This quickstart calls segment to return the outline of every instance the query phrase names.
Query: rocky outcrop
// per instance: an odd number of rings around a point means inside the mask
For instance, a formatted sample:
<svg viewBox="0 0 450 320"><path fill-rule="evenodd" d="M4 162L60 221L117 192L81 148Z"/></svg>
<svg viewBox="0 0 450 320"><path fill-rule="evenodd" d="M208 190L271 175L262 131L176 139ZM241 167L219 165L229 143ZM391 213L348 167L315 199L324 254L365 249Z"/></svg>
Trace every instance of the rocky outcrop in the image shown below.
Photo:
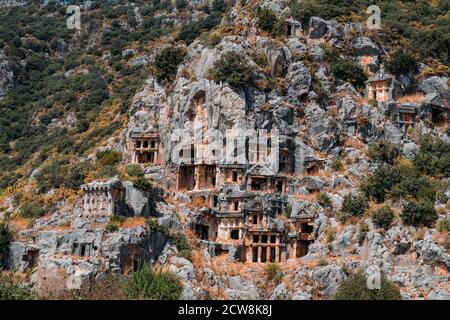
<svg viewBox="0 0 450 320"><path fill-rule="evenodd" d="M319 17L311 17L309 24L309 31L308 38L312 40L317 39L323 38L330 39L334 39L340 36L341 34L338 23L335 20L327 21Z"/></svg>

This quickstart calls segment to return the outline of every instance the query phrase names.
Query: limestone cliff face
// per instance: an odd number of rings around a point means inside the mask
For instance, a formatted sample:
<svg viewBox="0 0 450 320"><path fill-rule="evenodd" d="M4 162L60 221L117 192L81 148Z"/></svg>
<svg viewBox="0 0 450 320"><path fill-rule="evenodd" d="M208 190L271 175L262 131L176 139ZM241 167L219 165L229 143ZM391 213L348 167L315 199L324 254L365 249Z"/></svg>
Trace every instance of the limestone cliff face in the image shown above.
<svg viewBox="0 0 450 320"><path fill-rule="evenodd" d="M61 203L54 215L36 219L31 227L19 232L11 247L9 265L21 271L35 267L33 279L39 291L49 290L47 275L52 275L61 285L58 289L75 289L107 272L127 273L139 260L166 267L184 283L182 297L188 299L217 298L242 299L333 299L338 287L351 274L360 270L371 276L376 266L400 286L403 300L425 297L432 299L448 299L450 260L448 238L434 226L422 229L405 224L400 216L406 200L388 202L396 214L391 226L385 230L374 225L372 213L382 205L372 202L367 212L350 223L344 223L338 219L345 196L359 193L361 185L373 171L385 163L369 156L368 145L385 139L397 148L403 162L409 162L419 150L419 134L429 133L449 143L450 137L439 125L428 126L431 116L438 109L441 117L448 108L448 78L436 76L421 80L413 89L426 95L425 100L413 103L369 100L365 90L337 78L327 60L327 48L344 48L342 57L355 62L370 76L381 69L381 56L386 54L387 49L358 22L341 23L316 17L301 22L291 18L287 1L258 1L262 7L270 8L291 27L289 34L273 37L260 29L249 5L243 8L237 3L214 31L221 39L213 46L199 38L187 46L168 37L135 63L154 64L154 55L162 48L175 45L185 47L187 53L170 83L161 83L150 73L144 84L136 93L128 110L128 121L118 139L105 138L105 142L86 158L93 158L101 151L115 149L123 154L120 164L122 176L129 164L139 164L145 175L121 182L120 215L128 218L128 223L91 215L89 209L92 204L77 193L75 203ZM236 133L257 130L277 131L280 135L279 156L285 151L292 159L268 175L264 168L235 166L229 173L219 171L219 162L199 174L211 188L179 189L180 164L176 162L182 144L223 147L225 134L233 129ZM233 219L266 205L274 213L264 221L271 233L277 231L284 246L288 247L296 241L310 244L293 254L276 255L283 281L268 281L264 263L244 258L241 250L246 244L229 241L227 230L233 222L219 222L221 215L231 214ZM213 79L210 71L216 67L215 63L230 52L236 53L253 69L251 82L240 88ZM283 180L285 186L262 193L258 185L253 191L245 176L252 176ZM0 99L14 80L0 50ZM450 218L449 204L437 199L434 204L438 212L438 222ZM175 242L178 231L184 234L192 250L190 257ZM399 87L405 96L414 81L408 74L395 80L411 85ZM241 233L232 236L245 239L251 224L250 218L239 225ZM148 158L138 162L139 152L144 148ZM142 178L151 184L150 190L142 190ZM102 181L89 190L97 196L99 185L108 182ZM399 119L414 119L406 128ZM402 109L415 116L403 118ZM179 21L174 12L167 20ZM199 166L212 165L208 162L197 161ZM149 227L147 219L157 222Z"/></svg>

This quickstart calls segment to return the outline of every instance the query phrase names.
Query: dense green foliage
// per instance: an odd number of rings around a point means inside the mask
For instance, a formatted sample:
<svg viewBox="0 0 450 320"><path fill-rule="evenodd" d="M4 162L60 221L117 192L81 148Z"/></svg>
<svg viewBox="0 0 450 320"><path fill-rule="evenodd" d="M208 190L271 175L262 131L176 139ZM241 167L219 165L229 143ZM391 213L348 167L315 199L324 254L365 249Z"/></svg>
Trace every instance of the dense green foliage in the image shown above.
<svg viewBox="0 0 450 320"><path fill-rule="evenodd" d="M367 77L361 67L356 63L348 59L343 58L339 58L333 66L333 72L336 78L342 80L349 82L356 87L360 87L364 85Z"/></svg>
<svg viewBox="0 0 450 320"><path fill-rule="evenodd" d="M423 175L415 166L405 165L389 166L385 165L377 168L362 185L361 189L368 198L376 200L379 203L383 202L386 198L388 196L395 199L406 198L425 199L430 201L434 201L439 193L446 187L446 183L435 180Z"/></svg>
<svg viewBox="0 0 450 320"><path fill-rule="evenodd" d="M373 223L378 227L387 230L390 226L392 222L394 217L394 213L388 206L384 206L373 213L372 218Z"/></svg>
<svg viewBox="0 0 450 320"><path fill-rule="evenodd" d="M420 151L417 155L414 160L414 165L422 172L429 175L436 176L450 177L450 144L442 140L431 135L425 135L421 137L420 146Z"/></svg>
<svg viewBox="0 0 450 320"><path fill-rule="evenodd" d="M0 269L3 265L3 263L6 258L7 255L9 250L9 246L12 239L12 235L8 228L6 224L0 224Z"/></svg>
<svg viewBox="0 0 450 320"><path fill-rule="evenodd" d="M331 200L329 196L326 192L320 192L317 197L317 199L319 203L322 207L327 207L331 206Z"/></svg>
<svg viewBox="0 0 450 320"><path fill-rule="evenodd" d="M144 16L142 26L137 27L131 7L93 0L91 9L83 13L82 30L80 35L66 27L66 8L53 4L42 6L35 2L22 6L0 9L0 47L4 51L14 76L14 84L0 104L0 189L14 184L24 173L14 171L37 154L36 166L55 154L77 156L84 154L103 138L111 135L123 125L119 122L112 122L105 128L96 128L78 140L81 134L87 131L98 117L102 107L110 104L112 100L119 102L121 112L125 112L129 106L130 99L147 74L144 68L132 68L126 62L127 57L122 57L122 50L130 46L135 40L148 41L156 37L149 37L149 33L155 34L157 29L155 20L151 25L146 25L149 19L158 20ZM60 177L44 182L42 187L47 188L64 184L73 189L81 180L79 171L62 183ZM102 31L102 23L111 23L112 27L104 32L100 41L94 41L90 37ZM54 123L64 122L68 114L74 117L73 127L62 128ZM119 21L123 21L129 25L139 29L134 32L121 28ZM64 168L58 167L47 168L50 174L60 175L57 171ZM104 51L112 53L104 64L101 58ZM68 166L67 171L74 169Z"/></svg>
<svg viewBox="0 0 450 320"><path fill-rule="evenodd" d="M46 212L46 210L39 205L34 203L28 202L24 202L20 207L20 214L22 217L29 218L38 218L43 216Z"/></svg>
<svg viewBox="0 0 450 320"><path fill-rule="evenodd" d="M160 269L156 269L147 265L141 269L132 273L127 280L126 291L129 298L134 299L168 300L174 300L179 299L181 292L181 285L179 280L172 273L163 271Z"/></svg>
<svg viewBox="0 0 450 320"><path fill-rule="evenodd" d="M198 21L194 21L187 24L182 27L175 40L180 40L185 42L188 45L201 35L202 33L210 30L217 26L221 21L223 15L229 6L225 1L221 0L214 0L212 6L210 14L206 17L201 19Z"/></svg>
<svg viewBox="0 0 450 320"><path fill-rule="evenodd" d="M268 263L265 268L266 275L268 280L275 281L273 282L277 283L281 282L283 275L283 274L278 264L274 263Z"/></svg>
<svg viewBox="0 0 450 320"><path fill-rule="evenodd" d="M386 63L386 67L388 71L397 76L399 75L412 73L416 73L418 69L418 62L416 58L409 52L408 52L403 49L396 51Z"/></svg>
<svg viewBox="0 0 450 320"><path fill-rule="evenodd" d="M216 81L220 81L228 83L231 86L237 88L241 88L246 85L252 83L252 76L254 68L245 62L245 59L235 52L227 52L217 61L214 64L213 70L211 70L212 76Z"/></svg>
<svg viewBox="0 0 450 320"><path fill-rule="evenodd" d="M450 219L447 218L447 219L440 220L437 225L437 230L442 233L449 233L450 231Z"/></svg>
<svg viewBox="0 0 450 320"><path fill-rule="evenodd" d="M186 49L179 47L167 47L162 50L156 55L155 60L156 75L159 81L168 82L172 80L176 74L179 65L183 60L186 53Z"/></svg>
<svg viewBox="0 0 450 320"><path fill-rule="evenodd" d="M416 201L409 202L405 205L401 216L405 224L416 226L424 225L427 226L431 226L433 222L437 220L438 216L434 208L434 204L432 202L424 200Z"/></svg>
<svg viewBox="0 0 450 320"><path fill-rule="evenodd" d="M369 289L367 285L367 279L365 275L361 272L351 276L343 282L340 285L337 290L335 298L337 300L400 300L401 298L400 291L397 286L393 283L387 280L383 274L381 277L381 289Z"/></svg>
<svg viewBox="0 0 450 320"><path fill-rule="evenodd" d="M134 177L143 177L144 175L144 173L140 165L135 164L131 164L126 166L126 172L129 176Z"/></svg>
<svg viewBox="0 0 450 320"><path fill-rule="evenodd" d="M281 34L283 29L283 20L279 19L275 13L271 9L267 8L261 8L259 6L256 12L256 16L258 20L258 26L263 30L270 33L271 35L275 36Z"/></svg>
<svg viewBox="0 0 450 320"><path fill-rule="evenodd" d="M393 164L394 160L398 157L399 153L399 149L394 144L389 141L385 140L378 140L380 141L373 142L369 144L369 156L374 160L384 161L385 162L389 164Z"/></svg>

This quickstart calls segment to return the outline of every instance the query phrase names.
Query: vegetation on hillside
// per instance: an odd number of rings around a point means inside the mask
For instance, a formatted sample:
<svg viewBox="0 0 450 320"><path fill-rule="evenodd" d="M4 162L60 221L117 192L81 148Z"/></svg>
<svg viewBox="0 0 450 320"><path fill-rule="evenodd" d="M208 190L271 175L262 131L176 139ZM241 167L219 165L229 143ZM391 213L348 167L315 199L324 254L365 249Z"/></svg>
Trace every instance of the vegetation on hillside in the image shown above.
<svg viewBox="0 0 450 320"><path fill-rule="evenodd" d="M346 280L338 286L337 292L335 298L337 300L401 300L400 289L393 283L386 279L385 275L381 275L381 283L380 289L369 289L367 282L367 277L361 272L351 276Z"/></svg>

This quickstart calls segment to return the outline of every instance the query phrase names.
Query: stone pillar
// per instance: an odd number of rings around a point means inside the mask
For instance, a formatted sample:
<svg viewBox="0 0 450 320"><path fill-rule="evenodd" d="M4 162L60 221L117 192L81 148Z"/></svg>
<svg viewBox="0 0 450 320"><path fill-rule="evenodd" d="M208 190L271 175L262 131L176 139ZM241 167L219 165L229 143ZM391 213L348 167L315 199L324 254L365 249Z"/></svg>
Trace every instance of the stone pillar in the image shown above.
<svg viewBox="0 0 450 320"><path fill-rule="evenodd" d="M109 189L107 191L108 210L108 214L113 215L115 213L114 210L114 200L112 195L112 191L113 190Z"/></svg>
<svg viewBox="0 0 450 320"><path fill-rule="evenodd" d="M84 193L85 191L83 198L83 213L81 214L87 214L89 211L89 201L88 194L85 189Z"/></svg>
<svg viewBox="0 0 450 320"><path fill-rule="evenodd" d="M297 252L298 240L294 240L291 252L291 257L296 258L297 254Z"/></svg>

